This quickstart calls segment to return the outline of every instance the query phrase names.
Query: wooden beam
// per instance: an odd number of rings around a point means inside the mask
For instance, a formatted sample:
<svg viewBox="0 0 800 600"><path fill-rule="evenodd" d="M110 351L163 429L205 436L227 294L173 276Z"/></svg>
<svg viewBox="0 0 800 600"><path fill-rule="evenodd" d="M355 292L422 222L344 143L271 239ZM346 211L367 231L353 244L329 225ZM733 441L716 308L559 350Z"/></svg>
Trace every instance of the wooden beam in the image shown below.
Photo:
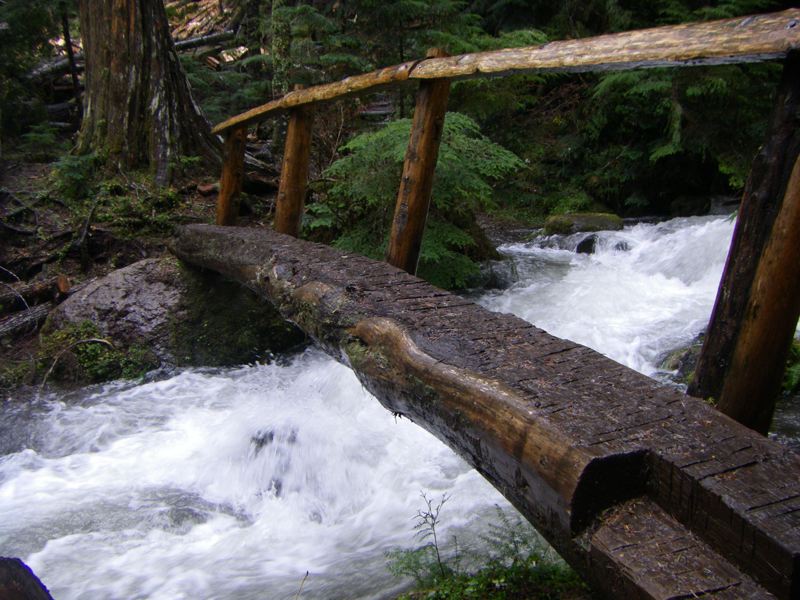
<svg viewBox="0 0 800 600"><path fill-rule="evenodd" d="M720 283L715 304L693 378L687 392L695 397L720 399L731 367L741 331L754 290L753 284L761 257L773 230L775 220L787 195L787 186L800 152L800 53L794 52L787 58L769 124L767 139L754 160L743 195L727 261ZM768 426L772 410L769 415L748 423L763 432ZM776 393L779 376L767 387ZM772 332L783 340L786 331ZM758 397L764 397L768 388L761 388ZM776 361L780 358L773 351L768 354Z"/></svg>
<svg viewBox="0 0 800 600"><path fill-rule="evenodd" d="M291 109L285 143L274 223L274 230L295 237L299 236L302 220L307 183L311 144L311 136L313 116L313 107L308 104Z"/></svg>
<svg viewBox="0 0 800 600"><path fill-rule="evenodd" d="M595 588L608 598L800 598L800 455L740 425L703 402L660 384L572 341L558 339L512 315L491 312L463 298L444 292L390 265L319 244L288 238L270 230L192 225L180 229L172 249L181 258L201 267L217 270L271 300L282 314L312 336L328 354L350 366L364 384L388 410L415 421L456 451L504 494Z"/></svg>
<svg viewBox="0 0 800 600"><path fill-rule="evenodd" d="M398 193L386 259L388 263L412 274L416 273L420 250L431 199L434 175L445 118L450 86L448 78L421 82L417 96L409 142L405 156L403 171ZM430 49L427 57L441 57L447 55L442 49Z"/></svg>
<svg viewBox="0 0 800 600"><path fill-rule="evenodd" d="M238 217L239 201L244 174L244 166L246 139L246 127L240 127L226 132L223 153L223 167L220 182L220 189L217 202L216 225L234 225Z"/></svg>
<svg viewBox="0 0 800 600"><path fill-rule="evenodd" d="M466 78L509 75L525 72L585 72L652 67L708 65L752 62L784 58L790 50L800 49L800 9L793 8L781 12L722 20L662 27L574 40L556 41L541 45L414 61L295 92L231 118L217 125L213 131L218 134L228 129L256 122L299 105L332 100L415 79Z"/></svg>
<svg viewBox="0 0 800 600"><path fill-rule="evenodd" d="M781 208L772 228L771 235L760 257L734 353L724 383L718 407L725 414L765 435L769 430L776 401L780 394L783 373L800 314L800 157L795 164Z"/></svg>

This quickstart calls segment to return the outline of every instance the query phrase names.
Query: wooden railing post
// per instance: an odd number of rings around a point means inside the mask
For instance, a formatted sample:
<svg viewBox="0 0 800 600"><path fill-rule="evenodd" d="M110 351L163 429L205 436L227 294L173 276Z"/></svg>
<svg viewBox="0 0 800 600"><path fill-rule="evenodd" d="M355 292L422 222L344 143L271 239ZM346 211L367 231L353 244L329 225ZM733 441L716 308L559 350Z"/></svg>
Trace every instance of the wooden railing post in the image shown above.
<svg viewBox="0 0 800 600"><path fill-rule="evenodd" d="M421 82L417 97L409 143L406 153L401 181L396 204L386 259L389 263L412 274L416 272L420 249L431 198L434 173L442 134L450 87L450 79L435 79ZM440 58L448 55L442 49L430 49L426 58Z"/></svg>
<svg viewBox="0 0 800 600"><path fill-rule="evenodd" d="M800 52L791 52L787 58L771 121L767 140L754 161L743 196L725 269L720 284L714 309L693 379L688 388L688 394L704 398L717 398L720 410L749 427L766 434L780 389L782 372L797 322L797 289L789 279L797 278L798 248L783 248L778 236L793 235L785 230L792 221L786 214L797 214L798 190L791 187L798 185L796 172L800 143L798 120L800 116ZM781 265L770 273L771 262L779 260Z"/></svg>
<svg viewBox="0 0 800 600"><path fill-rule="evenodd" d="M307 183L311 144L311 133L313 117L312 104L291 108L284 150L274 224L274 230L298 238L301 227ZM295 86L295 90L302 89L302 86Z"/></svg>
<svg viewBox="0 0 800 600"><path fill-rule="evenodd" d="M244 162L246 138L246 127L239 127L226 132L223 153L223 166L217 203L216 225L234 225L238 216L239 201L244 173Z"/></svg>

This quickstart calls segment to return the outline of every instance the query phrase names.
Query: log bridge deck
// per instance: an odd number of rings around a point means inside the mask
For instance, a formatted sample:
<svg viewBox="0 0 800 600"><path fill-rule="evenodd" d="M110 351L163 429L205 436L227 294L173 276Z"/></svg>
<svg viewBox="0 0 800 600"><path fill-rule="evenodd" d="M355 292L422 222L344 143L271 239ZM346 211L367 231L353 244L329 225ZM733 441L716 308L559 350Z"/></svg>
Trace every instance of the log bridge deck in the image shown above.
<svg viewBox="0 0 800 600"><path fill-rule="evenodd" d="M505 495L578 571L609 598L800 598L800 456L748 429L703 402L668 388L583 346L553 336L514 316L493 313L467 300L441 290L389 264L264 229L193 225L181 229L172 251L186 262L225 274L270 300L283 314L314 338L330 355L351 367L362 382L388 410L413 420L449 445Z"/></svg>

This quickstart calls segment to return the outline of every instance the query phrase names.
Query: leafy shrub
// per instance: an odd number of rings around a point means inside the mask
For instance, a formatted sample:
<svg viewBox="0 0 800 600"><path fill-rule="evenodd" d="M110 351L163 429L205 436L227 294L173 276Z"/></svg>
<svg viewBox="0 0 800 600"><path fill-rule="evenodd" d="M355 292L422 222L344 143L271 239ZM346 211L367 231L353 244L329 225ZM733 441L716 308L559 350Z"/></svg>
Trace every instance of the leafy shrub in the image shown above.
<svg viewBox="0 0 800 600"><path fill-rule="evenodd" d="M89 321L83 321L43 335L38 354L38 362L43 373L49 373L51 368L54 377L63 381L86 383L99 382L117 378L131 379L141 377L147 371L157 366L157 361L150 351L143 347L132 345L123 349L109 346L110 342L88 342L88 340L103 340L98 327Z"/></svg>
<svg viewBox="0 0 800 600"><path fill-rule="evenodd" d="M48 123L39 123L31 127L29 132L22 135L22 150L36 160L40 160L44 161L52 159L64 153L67 149L67 144L57 136L57 130Z"/></svg>
<svg viewBox="0 0 800 600"><path fill-rule="evenodd" d="M67 155L61 158L55 165L52 172L52 178L55 189L63 198L74 201L82 199L89 194L97 168L100 162L96 154L92 153L84 155Z"/></svg>
<svg viewBox="0 0 800 600"><path fill-rule="evenodd" d="M457 113L447 113L433 187L432 202L420 255L419 274L436 285L451 288L464 286L469 276L477 271L474 252L479 245L472 227L475 211L491 204L494 184L525 165L517 156L486 138L472 119ZM310 218L306 224L307 232L328 228L336 246L377 258L382 258L388 237L406 149L410 133L411 120L395 120L377 131L359 134L341 149L346 154L323 173L321 206L310 208Z"/></svg>
<svg viewBox="0 0 800 600"><path fill-rule="evenodd" d="M437 505L423 493L424 508L415 515L415 538L427 542L415 548L407 549L393 549L386 553L389 571L399 577L413 577L417 584L417 591L401 596L401 600L429 599L438 600L500 600L533 598L558 600L563 597L578 598L588 597L588 588L572 570L543 542L532 526L516 516L510 516L496 506L497 520L489 525L489 531L481 537L487 549L486 554L474 558L480 567L474 570L461 569L462 557L455 542L456 553L451 559L443 559L436 533L441 520L440 511L448 498L445 494Z"/></svg>

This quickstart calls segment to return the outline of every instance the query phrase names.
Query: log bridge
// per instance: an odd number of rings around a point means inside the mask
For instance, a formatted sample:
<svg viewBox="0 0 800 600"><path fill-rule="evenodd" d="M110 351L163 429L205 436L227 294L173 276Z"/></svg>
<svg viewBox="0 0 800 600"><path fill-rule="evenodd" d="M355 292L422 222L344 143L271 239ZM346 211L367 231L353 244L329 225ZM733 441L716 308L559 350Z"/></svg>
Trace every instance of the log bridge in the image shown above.
<svg viewBox="0 0 800 600"><path fill-rule="evenodd" d="M413 276L426 215L450 80L544 70L576 71L784 60L784 72L767 143L756 161L741 211L759 214L760 238L752 235L752 221L740 217L725 274L734 274L733 287L722 285L715 314L734 288L744 297L746 347L732 345L737 364L748 364L747 352L756 337L790 339L800 311L798 118L800 10L647 30L455 57L433 50L427 58L289 94L222 123L214 129L225 136L225 156L216 224L182 227L171 248L184 261L225 274L267 298L334 357L352 368L362 382L389 411L414 421L448 444L503 493L594 587L608 598L800 598L800 457L699 400L659 384L583 346L553 336L514 316L492 313L467 300L436 288ZM419 79L420 85L410 139L386 263L298 239L308 167L313 104ZM274 230L233 227L243 172L246 126L287 110L290 115ZM739 267L745 255L757 257L749 275ZM777 271L785 275L780 288L769 286ZM781 300L779 317L765 308Z"/></svg>

